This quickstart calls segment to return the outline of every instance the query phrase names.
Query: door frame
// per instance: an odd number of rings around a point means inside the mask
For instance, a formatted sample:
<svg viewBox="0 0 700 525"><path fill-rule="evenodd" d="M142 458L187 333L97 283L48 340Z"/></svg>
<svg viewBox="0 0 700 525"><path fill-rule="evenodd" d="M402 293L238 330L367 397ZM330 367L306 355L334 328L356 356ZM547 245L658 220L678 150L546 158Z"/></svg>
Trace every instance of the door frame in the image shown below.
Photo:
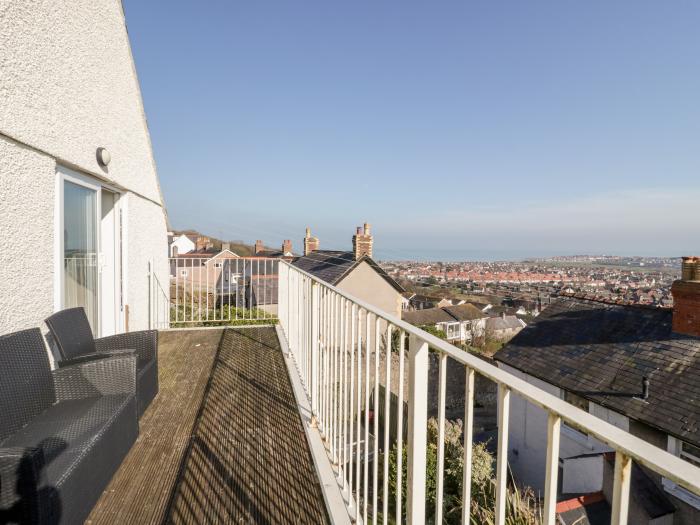
<svg viewBox="0 0 700 525"><path fill-rule="evenodd" d="M57 164L56 169L55 202L54 227L54 312L61 310L64 306L64 278L63 269L64 247L64 195L65 181L88 188L96 192L95 219L96 223L98 254L98 268L102 257L101 207L102 193L103 188L115 194L116 198L114 203L115 223L124 215L123 191L96 178ZM122 229L121 236L115 231L114 241L122 246L115 245L115 279L121 279L121 298L116 298L122 302L115 305L117 315L116 320L115 332L119 333L124 331L124 311L123 306L126 301L126 277L124 261L126 229ZM97 336L102 334L102 283L101 273L98 269L97 288Z"/></svg>

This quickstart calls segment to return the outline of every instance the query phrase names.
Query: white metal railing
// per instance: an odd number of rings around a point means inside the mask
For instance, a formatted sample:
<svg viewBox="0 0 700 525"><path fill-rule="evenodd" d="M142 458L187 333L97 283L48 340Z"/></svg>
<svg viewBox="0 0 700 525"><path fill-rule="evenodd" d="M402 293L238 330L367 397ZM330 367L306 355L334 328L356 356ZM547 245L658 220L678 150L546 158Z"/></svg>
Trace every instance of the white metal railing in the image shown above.
<svg viewBox="0 0 700 525"><path fill-rule="evenodd" d="M489 363L343 292L292 265L280 262L279 273L280 284L279 320L312 408L312 412L344 496L350 518L359 523L391 523L391 516L417 524L426 522L426 468L429 346L439 356L437 468L435 495L435 523L443 523L446 361L448 357L465 366L464 446L461 521L469 524L471 497L472 435L474 407L475 372L498 384L498 431L494 523L502 525L506 522L508 463L508 427L511 393L515 393L548 412L545 488L541 509L544 524L555 524L560 430L562 421L595 437L615 451L612 524L627 524L632 459L700 496L700 469L685 461L592 415ZM388 487L389 469L389 449L396 446L395 493L391 500ZM404 432L407 437L407 473L405 503L402 491L402 453ZM386 390L383 422L377 417L380 386ZM409 407L408 428L403 430L404 399ZM393 410L389 401L392 384L399 397ZM396 411L396 432L391 432L390 410Z"/></svg>
<svg viewBox="0 0 700 525"><path fill-rule="evenodd" d="M156 274L153 270L153 263L149 261L149 329L166 329L170 327L170 302L166 290L162 285Z"/></svg>
<svg viewBox="0 0 700 525"><path fill-rule="evenodd" d="M178 256L169 258L170 272L170 303L169 314L171 326L194 326L228 324L243 324L263 321L268 322L276 320L278 299L278 275L279 259L256 257L239 257L222 253L213 257Z"/></svg>

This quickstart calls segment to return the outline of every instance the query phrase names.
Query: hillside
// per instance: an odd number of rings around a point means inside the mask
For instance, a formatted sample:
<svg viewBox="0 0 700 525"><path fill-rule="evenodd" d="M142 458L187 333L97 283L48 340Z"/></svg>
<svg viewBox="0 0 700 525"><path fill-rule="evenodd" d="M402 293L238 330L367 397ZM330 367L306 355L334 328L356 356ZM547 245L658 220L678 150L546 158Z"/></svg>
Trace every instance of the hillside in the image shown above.
<svg viewBox="0 0 700 525"><path fill-rule="evenodd" d="M189 229L184 230L173 230L174 235L180 235L182 234L198 236L204 236L208 237L214 246L215 249L220 250L223 243L227 241L230 245L230 250L240 256L250 256L254 255L254 244L247 244L241 240L231 240L225 241L209 235L204 234L195 230Z"/></svg>

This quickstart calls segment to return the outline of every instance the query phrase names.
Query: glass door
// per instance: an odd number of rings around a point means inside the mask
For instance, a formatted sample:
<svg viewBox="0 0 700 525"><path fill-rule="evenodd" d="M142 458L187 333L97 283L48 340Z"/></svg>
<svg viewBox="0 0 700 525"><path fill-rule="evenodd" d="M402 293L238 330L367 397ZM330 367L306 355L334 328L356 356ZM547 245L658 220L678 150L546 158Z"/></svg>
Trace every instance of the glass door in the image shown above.
<svg viewBox="0 0 700 525"><path fill-rule="evenodd" d="M65 180L63 184L63 308L82 306L86 313L94 334L99 334L98 271L98 189Z"/></svg>

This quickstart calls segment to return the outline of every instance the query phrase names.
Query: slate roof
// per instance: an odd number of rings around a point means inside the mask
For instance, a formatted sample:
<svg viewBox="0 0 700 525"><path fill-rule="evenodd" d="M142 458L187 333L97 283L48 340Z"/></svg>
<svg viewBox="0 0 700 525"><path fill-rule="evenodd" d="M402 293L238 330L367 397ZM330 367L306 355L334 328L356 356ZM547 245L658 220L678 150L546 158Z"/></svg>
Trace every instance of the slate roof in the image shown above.
<svg viewBox="0 0 700 525"><path fill-rule="evenodd" d="M255 254L256 257L279 258L285 257L285 253L281 250L270 249L266 249L260 251ZM295 256L293 253L291 256Z"/></svg>
<svg viewBox="0 0 700 525"><path fill-rule="evenodd" d="M440 323L452 323L484 318L487 315L469 303L457 306L439 307L417 310L403 312L402 319L411 324L417 326L430 325Z"/></svg>
<svg viewBox="0 0 700 525"><path fill-rule="evenodd" d="M500 316L496 317L489 317L486 321L486 326L487 330L509 330L519 329L525 326L525 323L523 322L517 317L513 315L508 315L504 317Z"/></svg>
<svg viewBox="0 0 700 525"><path fill-rule="evenodd" d="M493 357L497 360L624 415L673 435L696 446L700 445L700 338L673 333L671 328L672 310L651 307L620 305L572 297L559 297ZM629 395L641 393L643 376L650 379L649 398L645 401Z"/></svg>
<svg viewBox="0 0 700 525"><path fill-rule="evenodd" d="M402 319L407 322L415 326L433 325L439 323L454 323L458 321L442 308L431 308L412 311L404 311L402 314Z"/></svg>
<svg viewBox="0 0 700 525"><path fill-rule="evenodd" d="M306 255L297 258L291 263L301 269L332 285L336 285L352 271L356 266L365 261L385 280L395 289L400 293L406 291L378 265L374 260L366 256L356 261L353 252L346 251L318 250Z"/></svg>
<svg viewBox="0 0 700 525"><path fill-rule="evenodd" d="M465 304L454 306L444 307L444 309L458 321L465 321L484 318L488 316L479 309L470 303L465 303Z"/></svg>

